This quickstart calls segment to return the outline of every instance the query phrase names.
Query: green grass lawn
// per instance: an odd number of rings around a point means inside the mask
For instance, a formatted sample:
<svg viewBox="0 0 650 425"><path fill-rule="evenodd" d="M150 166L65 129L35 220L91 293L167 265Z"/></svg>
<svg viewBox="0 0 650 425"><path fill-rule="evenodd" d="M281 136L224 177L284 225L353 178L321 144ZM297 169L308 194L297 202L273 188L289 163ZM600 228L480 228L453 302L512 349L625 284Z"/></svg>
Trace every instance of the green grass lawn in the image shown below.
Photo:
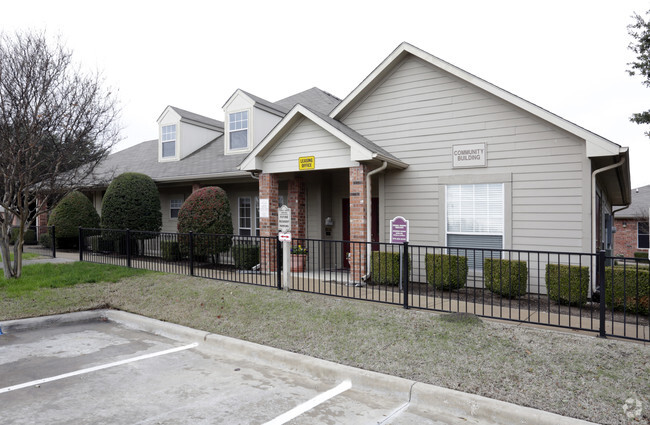
<svg viewBox="0 0 650 425"><path fill-rule="evenodd" d="M23 260L29 260L37 258L42 256L37 254L24 252L22 256ZM13 253L10 253L10 261L14 261L14 257Z"/></svg>
<svg viewBox="0 0 650 425"><path fill-rule="evenodd" d="M394 306L265 287L87 263L27 265L20 280L0 280L0 321L102 308L113 308L232 337L365 369L389 374L605 424L647 423L650 418L650 396L646 379L650 374L650 345L640 344L485 320L471 316L439 314ZM628 399L641 400L644 416L635 422L628 421L623 407Z"/></svg>
<svg viewBox="0 0 650 425"><path fill-rule="evenodd" d="M115 282L127 277L141 275L154 272L110 265L76 262L74 263L61 263L57 264L51 263L24 265L21 278L17 279L7 279L0 276L0 290L4 291L7 296L20 296L37 290L41 288L58 288L76 285L82 283Z"/></svg>

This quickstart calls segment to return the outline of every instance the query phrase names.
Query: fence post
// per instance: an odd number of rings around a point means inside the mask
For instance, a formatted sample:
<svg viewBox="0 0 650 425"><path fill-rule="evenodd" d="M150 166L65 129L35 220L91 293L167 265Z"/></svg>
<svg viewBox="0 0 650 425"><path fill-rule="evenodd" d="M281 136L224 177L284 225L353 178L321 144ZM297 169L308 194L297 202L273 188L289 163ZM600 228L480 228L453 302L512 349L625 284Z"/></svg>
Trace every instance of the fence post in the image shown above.
<svg viewBox="0 0 650 425"><path fill-rule="evenodd" d="M127 267L131 268L131 246L130 229L126 228L126 247L127 263Z"/></svg>
<svg viewBox="0 0 650 425"><path fill-rule="evenodd" d="M190 276L194 276L194 270L193 251L194 246L193 239L193 233L191 230L189 233L189 258L190 272Z"/></svg>
<svg viewBox="0 0 650 425"><path fill-rule="evenodd" d="M282 289L282 257L281 253L282 249L282 244L279 239L279 237L276 237L276 271L277 289L280 290Z"/></svg>
<svg viewBox="0 0 650 425"><path fill-rule="evenodd" d="M78 229L79 237L78 243L79 249L79 261L82 262L83 260L83 247L84 249L83 242L84 238L83 237L83 229L80 225Z"/></svg>
<svg viewBox="0 0 650 425"><path fill-rule="evenodd" d="M409 261L409 252L408 243L406 240L403 244L402 264L400 266L402 273L401 272L402 280L402 286L403 290L404 298L403 304L405 309L409 309L409 304L408 300L409 294L408 288L409 276L409 271L408 267Z"/></svg>
<svg viewBox="0 0 650 425"><path fill-rule="evenodd" d="M55 258L56 258L56 249L55 226L53 225L51 226L52 230L51 236L52 252L52 257Z"/></svg>
<svg viewBox="0 0 650 425"><path fill-rule="evenodd" d="M596 270L597 276L597 288L599 288L599 296L600 316L599 337L606 338L606 305L605 300L606 294L605 271L605 250L600 250L597 255L597 266Z"/></svg>

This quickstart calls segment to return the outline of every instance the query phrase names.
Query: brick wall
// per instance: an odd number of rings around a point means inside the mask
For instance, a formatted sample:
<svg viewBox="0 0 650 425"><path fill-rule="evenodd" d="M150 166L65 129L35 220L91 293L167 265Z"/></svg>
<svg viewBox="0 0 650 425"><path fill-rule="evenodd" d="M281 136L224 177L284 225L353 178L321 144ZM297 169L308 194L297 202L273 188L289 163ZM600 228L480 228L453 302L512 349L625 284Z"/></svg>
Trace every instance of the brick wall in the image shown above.
<svg viewBox="0 0 650 425"><path fill-rule="evenodd" d="M303 177L299 174L289 181L288 188L288 206L291 210L291 232L292 238L301 239L306 238L306 191Z"/></svg>
<svg viewBox="0 0 650 425"><path fill-rule="evenodd" d="M278 197L279 187L277 175L262 173L259 178L259 199L269 199L269 217L264 218L260 217L260 233L262 237L272 237L277 236L278 222ZM263 271L272 272L276 271L277 254L275 238L268 239L263 238L261 242L261 266Z"/></svg>
<svg viewBox="0 0 650 425"><path fill-rule="evenodd" d="M350 208L350 237L351 241L356 241L365 242L367 231L367 205L365 179L368 172L368 167L362 164L356 167L349 167L349 174ZM352 243L350 249L350 258L351 278L352 282L361 282L361 276L366 275L366 245Z"/></svg>
<svg viewBox="0 0 650 425"><path fill-rule="evenodd" d="M633 257L635 252L647 252L647 249L641 249L637 248L638 241L637 238L637 225L638 221L633 219L615 219L616 234L614 232L614 255L621 255L625 257Z"/></svg>

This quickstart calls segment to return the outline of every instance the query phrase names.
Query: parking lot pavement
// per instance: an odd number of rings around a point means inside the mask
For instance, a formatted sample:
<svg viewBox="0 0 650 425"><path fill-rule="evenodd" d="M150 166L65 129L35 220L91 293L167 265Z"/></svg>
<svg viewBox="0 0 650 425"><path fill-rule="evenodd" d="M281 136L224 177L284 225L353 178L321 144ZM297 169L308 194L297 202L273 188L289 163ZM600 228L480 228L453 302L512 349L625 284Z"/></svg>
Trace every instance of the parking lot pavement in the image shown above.
<svg viewBox="0 0 650 425"><path fill-rule="evenodd" d="M0 424L64 423L215 424L396 424L549 423L586 423L538 411L410 381L357 369L120 312L98 311L0 323L0 392Z"/></svg>

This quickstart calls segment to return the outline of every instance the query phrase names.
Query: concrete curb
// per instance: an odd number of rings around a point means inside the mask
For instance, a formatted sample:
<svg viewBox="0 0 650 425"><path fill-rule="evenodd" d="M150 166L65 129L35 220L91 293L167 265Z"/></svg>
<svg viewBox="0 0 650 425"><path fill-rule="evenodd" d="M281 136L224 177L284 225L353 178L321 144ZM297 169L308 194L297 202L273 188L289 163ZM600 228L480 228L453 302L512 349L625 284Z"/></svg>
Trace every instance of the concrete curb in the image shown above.
<svg viewBox="0 0 650 425"><path fill-rule="evenodd" d="M122 311L112 310L96 310L82 312L0 322L0 330L5 334L46 327L100 320L107 320L126 327L184 342L200 342L199 349L205 352L217 354L225 351L229 354L235 354L254 362L285 369L297 373L330 380L340 381L350 379L354 388L361 391L365 388L388 393L408 404L410 409L447 417L463 418L469 423L493 424L580 425L597 425L590 422L562 416L556 414L492 399L380 373L360 369L332 362L207 332Z"/></svg>

